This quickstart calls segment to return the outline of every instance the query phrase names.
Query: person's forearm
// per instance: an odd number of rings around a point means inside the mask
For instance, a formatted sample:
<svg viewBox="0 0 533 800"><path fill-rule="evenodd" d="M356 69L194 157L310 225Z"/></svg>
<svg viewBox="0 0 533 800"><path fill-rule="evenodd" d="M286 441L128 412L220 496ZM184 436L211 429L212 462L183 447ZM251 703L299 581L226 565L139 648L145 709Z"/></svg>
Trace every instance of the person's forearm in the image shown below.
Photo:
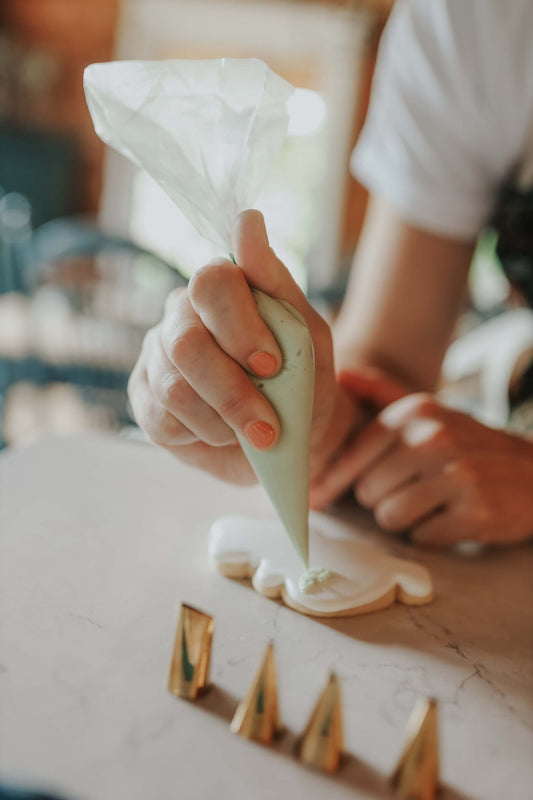
<svg viewBox="0 0 533 800"><path fill-rule="evenodd" d="M373 198L366 219L343 306L333 329L337 370L355 368L359 366L374 366L384 370L414 391L435 389L440 374L441 364L454 327L464 294L469 267L473 251L473 244L448 239L418 229L403 222L386 202Z"/></svg>

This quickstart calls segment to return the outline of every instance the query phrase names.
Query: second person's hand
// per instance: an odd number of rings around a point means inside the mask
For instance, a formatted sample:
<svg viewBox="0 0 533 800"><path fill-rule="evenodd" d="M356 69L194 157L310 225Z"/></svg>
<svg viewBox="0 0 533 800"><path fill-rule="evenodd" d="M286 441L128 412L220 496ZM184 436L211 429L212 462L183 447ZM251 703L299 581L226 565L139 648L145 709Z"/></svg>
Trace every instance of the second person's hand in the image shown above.
<svg viewBox="0 0 533 800"><path fill-rule="evenodd" d="M385 379L363 386L360 377L352 388L360 394L362 388L373 392L376 406L385 406L377 416L339 455L336 461L313 485L311 491L311 507L321 509L337 498L345 489L352 487L359 504L372 510L379 525L390 531L409 530L414 542L431 547L448 547L467 540L503 545L524 541L533 535L533 441L504 431L490 428L462 412L446 407L430 394L416 393L402 397L394 382Z"/></svg>

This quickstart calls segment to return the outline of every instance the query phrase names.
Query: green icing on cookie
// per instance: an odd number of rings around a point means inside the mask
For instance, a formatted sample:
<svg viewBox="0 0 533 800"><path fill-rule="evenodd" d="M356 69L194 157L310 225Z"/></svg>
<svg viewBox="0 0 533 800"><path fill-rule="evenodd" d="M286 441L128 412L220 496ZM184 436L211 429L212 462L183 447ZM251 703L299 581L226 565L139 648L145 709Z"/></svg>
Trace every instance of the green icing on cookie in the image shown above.
<svg viewBox="0 0 533 800"><path fill-rule="evenodd" d="M306 593L319 584L336 575L337 573L333 570L322 568L314 568L308 570L301 575L298 582L298 587L301 592Z"/></svg>

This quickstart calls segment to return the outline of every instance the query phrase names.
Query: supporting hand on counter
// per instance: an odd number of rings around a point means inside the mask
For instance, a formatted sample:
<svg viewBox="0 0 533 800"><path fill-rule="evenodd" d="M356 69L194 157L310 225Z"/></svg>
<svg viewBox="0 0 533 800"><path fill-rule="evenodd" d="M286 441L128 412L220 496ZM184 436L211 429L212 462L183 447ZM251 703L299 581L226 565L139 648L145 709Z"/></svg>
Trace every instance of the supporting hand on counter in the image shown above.
<svg viewBox="0 0 533 800"><path fill-rule="evenodd" d="M430 393L406 394L398 384L374 371L353 373L345 380L359 397L373 393L375 404L383 407L381 413L345 447L334 464L315 481L311 488L311 503L313 508L323 508L351 486L360 504L373 510L377 521L383 528L393 531L410 529L414 542L429 546L449 546L464 540L501 544L518 543L533 535L533 442L500 430L491 429L465 414L443 406Z"/></svg>

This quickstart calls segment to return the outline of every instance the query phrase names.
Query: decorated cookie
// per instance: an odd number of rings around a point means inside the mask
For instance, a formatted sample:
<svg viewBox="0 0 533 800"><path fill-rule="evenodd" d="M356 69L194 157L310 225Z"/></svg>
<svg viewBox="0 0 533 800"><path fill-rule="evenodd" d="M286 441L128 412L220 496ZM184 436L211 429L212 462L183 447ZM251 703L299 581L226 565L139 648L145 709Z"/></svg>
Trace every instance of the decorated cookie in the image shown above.
<svg viewBox="0 0 533 800"><path fill-rule="evenodd" d="M216 521L211 528L209 540L209 552L219 572L227 577L236 579L251 578L254 589L266 597L283 599L286 605L306 615L331 617L356 615L385 608L397 602L413 605L428 603L433 595L431 577L425 567L410 561L392 557L376 547L361 540L343 524L322 514L312 514L309 537L310 560L311 568L306 571L295 552L287 535L278 521L228 517Z"/></svg>

